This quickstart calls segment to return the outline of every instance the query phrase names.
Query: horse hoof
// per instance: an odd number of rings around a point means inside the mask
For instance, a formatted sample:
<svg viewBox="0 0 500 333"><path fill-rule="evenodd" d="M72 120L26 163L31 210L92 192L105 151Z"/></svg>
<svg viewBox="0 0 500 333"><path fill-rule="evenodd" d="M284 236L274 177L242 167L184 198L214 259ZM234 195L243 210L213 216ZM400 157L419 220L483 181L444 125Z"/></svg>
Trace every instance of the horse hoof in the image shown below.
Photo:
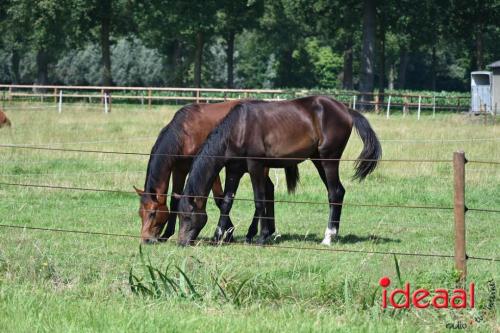
<svg viewBox="0 0 500 333"><path fill-rule="evenodd" d="M325 239L320 243L323 245L327 246L331 246L331 240L329 239Z"/></svg>
<svg viewBox="0 0 500 333"><path fill-rule="evenodd" d="M257 244L262 245L264 245L268 243L270 239L270 236L262 236L257 240Z"/></svg>
<svg viewBox="0 0 500 333"><path fill-rule="evenodd" d="M246 237L245 242L247 244L252 244L253 243L253 239L249 237Z"/></svg>
<svg viewBox="0 0 500 333"><path fill-rule="evenodd" d="M227 235L224 240L225 243L233 243L235 241L233 235L231 234L229 235Z"/></svg>

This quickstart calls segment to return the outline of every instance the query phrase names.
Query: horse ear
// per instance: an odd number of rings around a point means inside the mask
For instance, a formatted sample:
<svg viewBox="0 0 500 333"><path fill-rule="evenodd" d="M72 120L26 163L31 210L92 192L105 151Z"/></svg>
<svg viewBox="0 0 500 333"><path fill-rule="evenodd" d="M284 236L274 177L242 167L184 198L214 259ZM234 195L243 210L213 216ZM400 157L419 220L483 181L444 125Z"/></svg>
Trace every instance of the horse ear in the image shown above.
<svg viewBox="0 0 500 333"><path fill-rule="evenodd" d="M137 188L138 187L133 186L134 189L139 196L142 196L144 193L144 191Z"/></svg>

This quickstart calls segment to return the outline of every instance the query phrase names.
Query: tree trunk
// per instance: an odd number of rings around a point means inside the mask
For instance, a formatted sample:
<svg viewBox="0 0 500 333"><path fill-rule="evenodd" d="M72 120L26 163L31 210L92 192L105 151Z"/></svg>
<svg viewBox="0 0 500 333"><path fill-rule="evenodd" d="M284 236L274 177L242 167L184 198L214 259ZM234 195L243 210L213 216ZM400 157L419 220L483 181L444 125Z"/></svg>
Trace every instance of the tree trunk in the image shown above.
<svg viewBox="0 0 500 333"><path fill-rule="evenodd" d="M100 2L101 8L101 17L100 21L101 25L100 34L101 58L101 66L102 84L105 86L112 86L111 62L110 41L111 15L112 11L112 5L111 0L105 0Z"/></svg>
<svg viewBox="0 0 500 333"><path fill-rule="evenodd" d="M390 90L394 90L394 66L391 65L389 68L388 81L388 89Z"/></svg>
<svg viewBox="0 0 500 333"><path fill-rule="evenodd" d="M379 75L378 80L379 98L379 102L384 102L384 96L386 81L386 75L385 54L386 36L385 28L385 24L382 18L380 26L380 37L379 35L380 40L379 61Z"/></svg>
<svg viewBox="0 0 500 333"><path fill-rule="evenodd" d="M431 67L431 89L432 91L436 91L436 61L437 63L436 54L436 49L435 45L432 46Z"/></svg>
<svg viewBox="0 0 500 333"><path fill-rule="evenodd" d="M37 79L36 83L39 85L46 85L48 82L48 68L49 58L47 52L44 50L38 50L37 54L36 55L37 75Z"/></svg>
<svg viewBox="0 0 500 333"><path fill-rule="evenodd" d="M20 74L19 70L20 58L18 50L14 50L12 51L11 60L12 82L14 84L19 84L20 82Z"/></svg>
<svg viewBox="0 0 500 333"><path fill-rule="evenodd" d="M476 29L475 40L475 50L476 66L476 70L481 70L484 68L483 51L483 33L482 24L479 24Z"/></svg>
<svg viewBox="0 0 500 333"><path fill-rule="evenodd" d="M364 0L363 17L363 43L361 65L360 92L363 93L369 93L373 92L374 80L374 49L375 43L376 21L375 23L376 11L375 0ZM372 101L372 95L368 94L362 94L361 98L360 109L368 110L370 106L362 103Z"/></svg>
<svg viewBox="0 0 500 333"><path fill-rule="evenodd" d="M228 32L227 45L226 53L227 63L227 87L229 88L233 88L234 86L234 48L235 36L235 32L236 31L232 30Z"/></svg>
<svg viewBox="0 0 500 333"><path fill-rule="evenodd" d="M167 59L167 77L165 81L168 85L180 87L183 86L184 69L182 65L182 47L181 43L178 39L174 39L171 43L168 44L166 57Z"/></svg>
<svg viewBox="0 0 500 333"><path fill-rule="evenodd" d="M353 37L350 33L346 41L343 58L343 74L342 83L343 89L353 90Z"/></svg>
<svg viewBox="0 0 500 333"><path fill-rule="evenodd" d="M198 88L202 87L201 86L201 79L202 59L204 43L204 37L202 32L197 32L196 37L195 61L194 74L194 86Z"/></svg>
<svg viewBox="0 0 500 333"><path fill-rule="evenodd" d="M400 52L400 59L399 68L398 72L397 89L404 89L406 85L406 74L409 61L409 52L407 48L402 48Z"/></svg>

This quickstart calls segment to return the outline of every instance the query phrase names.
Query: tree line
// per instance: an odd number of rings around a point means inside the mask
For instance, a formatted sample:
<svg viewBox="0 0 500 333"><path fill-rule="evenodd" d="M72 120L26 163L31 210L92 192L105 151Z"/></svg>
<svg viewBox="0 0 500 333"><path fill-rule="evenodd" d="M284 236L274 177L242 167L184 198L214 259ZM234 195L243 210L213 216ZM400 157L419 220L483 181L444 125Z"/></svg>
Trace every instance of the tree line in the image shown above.
<svg viewBox="0 0 500 333"><path fill-rule="evenodd" d="M438 1L386 0L203 0L2 0L0 6L0 82L10 83L118 85L145 85L246 88L277 87L358 89L363 92L390 89L468 90L470 70L484 70L486 65L500 57L500 26L497 21L500 16L500 0L448 0Z"/></svg>

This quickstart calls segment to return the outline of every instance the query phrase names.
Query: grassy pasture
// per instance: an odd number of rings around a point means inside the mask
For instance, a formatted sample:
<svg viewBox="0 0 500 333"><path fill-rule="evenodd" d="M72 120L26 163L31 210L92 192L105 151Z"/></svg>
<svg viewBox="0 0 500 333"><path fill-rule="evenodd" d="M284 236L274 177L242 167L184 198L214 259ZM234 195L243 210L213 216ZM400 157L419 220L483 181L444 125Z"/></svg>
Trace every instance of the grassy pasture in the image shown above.
<svg viewBox="0 0 500 333"><path fill-rule="evenodd" d="M444 331L448 323L463 321L473 330L491 332L500 329L498 303L495 310L484 309L490 297L486 281L500 282L500 263L472 260L468 262L469 280L476 283L476 310L436 310L382 311L378 279L386 274L397 285L397 275L393 256L232 245L219 247L204 245L180 249L172 242L143 248L144 256L154 266L162 269L187 292L159 297L145 297L132 293L128 280L130 271L147 282L148 275L140 261L138 239L0 228L0 331L117 331L261 332L266 331L381 331ZM58 113L54 110L10 111L13 128L0 130L0 143L29 144L101 150L149 152L158 132L173 117L176 107L155 108L151 111L131 106L119 105L109 115L75 106ZM139 235L138 200L134 194L106 193L18 187L0 185L0 222L6 224ZM453 150L464 149L469 160L500 160L499 126L485 126L479 118L448 114L422 118L394 116L390 119L370 114L369 119L382 141L384 159L451 159ZM362 207L346 205L343 210L339 240L331 248L340 249L453 254L453 212L448 210L429 210ZM129 190L135 185L142 188L148 156L89 154L0 148L0 182L24 183ZM364 183L352 182L352 162L343 162L340 167L348 203L453 206L452 163L383 163ZM320 244L328 215L327 206L276 203L278 236L274 245L324 249ZM398 257L402 281L410 281L412 288L455 288L452 258ZM466 199L468 207L500 209L500 167L494 165L469 163L466 167ZM470 256L499 257L500 214L469 212L467 216L467 251ZM311 162L300 164L301 181L294 196L287 195L283 171L270 173L276 186L276 199L326 202L326 192ZM252 202L236 201L231 214L236 225L236 238L241 243L253 213ZM205 238L212 236L219 213L212 200L208 203L209 222L200 237ZM356 158L361 149L361 140L353 134L344 154L344 158ZM244 176L237 198L252 198L249 178ZM445 141L496 138L489 141ZM480 314L484 317L478 324L472 319Z"/></svg>

